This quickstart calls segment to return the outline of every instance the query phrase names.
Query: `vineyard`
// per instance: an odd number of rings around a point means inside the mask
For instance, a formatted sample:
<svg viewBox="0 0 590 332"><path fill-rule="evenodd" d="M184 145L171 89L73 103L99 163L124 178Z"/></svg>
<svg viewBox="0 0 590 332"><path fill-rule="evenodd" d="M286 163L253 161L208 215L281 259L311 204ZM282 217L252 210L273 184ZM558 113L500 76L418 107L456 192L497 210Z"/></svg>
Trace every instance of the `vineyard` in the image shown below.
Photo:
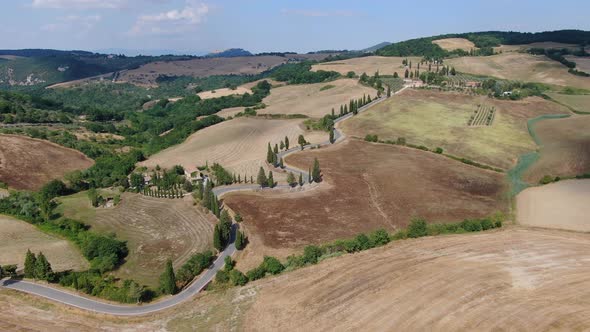
<svg viewBox="0 0 590 332"><path fill-rule="evenodd" d="M396 78L392 76L381 76L380 78L383 84L391 89L391 92L394 93L400 90L403 86L404 82L402 78Z"/></svg>
<svg viewBox="0 0 590 332"><path fill-rule="evenodd" d="M474 85L481 85L485 79L481 77L476 76L462 73L458 73L453 76L446 76L447 82L447 86L452 87L461 88L474 87Z"/></svg>
<svg viewBox="0 0 590 332"><path fill-rule="evenodd" d="M477 109L470 118L468 122L468 126L491 126L495 117L496 109L492 106L483 105L479 104Z"/></svg>

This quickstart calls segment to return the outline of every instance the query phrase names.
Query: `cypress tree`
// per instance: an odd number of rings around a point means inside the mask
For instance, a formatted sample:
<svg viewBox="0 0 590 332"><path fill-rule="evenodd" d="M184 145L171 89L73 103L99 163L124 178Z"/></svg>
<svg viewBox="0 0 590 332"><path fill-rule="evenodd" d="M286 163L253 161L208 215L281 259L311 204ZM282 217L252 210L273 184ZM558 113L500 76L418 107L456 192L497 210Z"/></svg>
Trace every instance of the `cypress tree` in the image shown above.
<svg viewBox="0 0 590 332"><path fill-rule="evenodd" d="M308 183L311 183L312 182L311 169L310 167L308 170Z"/></svg>
<svg viewBox="0 0 590 332"><path fill-rule="evenodd" d="M340 104L340 116L344 115L343 108L342 104L341 106Z"/></svg>
<svg viewBox="0 0 590 332"><path fill-rule="evenodd" d="M51 266L42 252L40 252L37 257L35 262L34 271L34 276L36 279L47 280L52 272Z"/></svg>
<svg viewBox="0 0 590 332"><path fill-rule="evenodd" d="M394 72L393 77L394 78L399 78L399 76L397 72Z"/></svg>
<svg viewBox="0 0 590 332"><path fill-rule="evenodd" d="M35 276L35 268L36 258L34 253L33 252L32 254L30 250L27 250L24 266L24 274L25 278L34 278Z"/></svg>
<svg viewBox="0 0 590 332"><path fill-rule="evenodd" d="M275 144L273 152L276 154L278 154L279 151L278 144Z"/></svg>
<svg viewBox="0 0 590 332"><path fill-rule="evenodd" d="M334 144L335 140L334 128L333 127L330 129L329 136L329 140L331 144Z"/></svg>
<svg viewBox="0 0 590 332"><path fill-rule="evenodd" d="M334 108L332 108L331 113L332 117L336 116L335 115L335 112Z"/></svg>
<svg viewBox="0 0 590 332"><path fill-rule="evenodd" d="M273 175L272 171L269 171L268 180L268 186L271 188L275 187L274 186L274 182Z"/></svg>
<svg viewBox="0 0 590 332"><path fill-rule="evenodd" d="M347 114L348 113L348 109L346 103L344 106L344 114Z"/></svg>
<svg viewBox="0 0 590 332"><path fill-rule="evenodd" d="M211 209L211 192L212 188L211 181L207 181L205 188L201 196L202 204L202 206L208 209Z"/></svg>
<svg viewBox="0 0 590 332"><path fill-rule="evenodd" d="M218 199L217 198L213 192L211 192L211 201L212 207L211 209L214 214L218 217L220 216L219 203Z"/></svg>
<svg viewBox="0 0 590 332"><path fill-rule="evenodd" d="M267 161L268 163L272 163L273 161L273 152L269 141L267 151Z"/></svg>
<svg viewBox="0 0 590 332"><path fill-rule="evenodd" d="M245 243L245 235L240 231L238 231L236 235L235 246L237 250L241 250L244 249Z"/></svg>
<svg viewBox="0 0 590 332"><path fill-rule="evenodd" d="M258 184L263 187L267 185L267 180L265 172L263 168L261 167L260 167L257 178L257 184Z"/></svg>
<svg viewBox="0 0 590 332"><path fill-rule="evenodd" d="M173 266L172 265L172 261L168 258L164 272L160 275L160 288L162 293L171 295L176 293L176 278L174 272Z"/></svg>
<svg viewBox="0 0 590 332"><path fill-rule="evenodd" d="M284 168L284 164L283 159L284 158L280 157L279 162L279 166L280 168Z"/></svg>
<svg viewBox="0 0 590 332"><path fill-rule="evenodd" d="M367 95L363 94L363 99L362 100L363 106L366 105L366 96Z"/></svg>
<svg viewBox="0 0 590 332"><path fill-rule="evenodd" d="M280 144L280 150L282 151L285 147L284 143L281 139Z"/></svg>
<svg viewBox="0 0 590 332"><path fill-rule="evenodd" d="M295 186L296 184L296 180L294 174L291 172L289 172L287 176L287 183L291 186Z"/></svg>
<svg viewBox="0 0 590 332"><path fill-rule="evenodd" d="M404 77L407 78L409 77L409 71L407 68L405 71Z"/></svg>
<svg viewBox="0 0 590 332"><path fill-rule="evenodd" d="M368 103L370 103L372 101L370 95L368 95L367 102Z"/></svg>
<svg viewBox="0 0 590 332"><path fill-rule="evenodd" d="M289 140L287 136L285 136L285 149L287 149L288 151L289 147Z"/></svg>
<svg viewBox="0 0 590 332"><path fill-rule="evenodd" d="M301 172L299 175L299 182L298 180L299 186L303 186L304 182L303 184L303 177Z"/></svg>
<svg viewBox="0 0 590 332"><path fill-rule="evenodd" d="M238 183L242 183L241 176L242 175L238 174L238 179L237 177Z"/></svg>
<svg viewBox="0 0 590 332"><path fill-rule="evenodd" d="M387 96L388 98L391 97L391 88L389 85L387 88Z"/></svg>
<svg viewBox="0 0 590 332"><path fill-rule="evenodd" d="M321 180L321 172L319 162L317 158L315 158L314 161L313 169L312 174L312 178L314 182L319 183Z"/></svg>
<svg viewBox="0 0 590 332"><path fill-rule="evenodd" d="M250 183L253 184L254 183L253 178L253 176L250 176Z"/></svg>

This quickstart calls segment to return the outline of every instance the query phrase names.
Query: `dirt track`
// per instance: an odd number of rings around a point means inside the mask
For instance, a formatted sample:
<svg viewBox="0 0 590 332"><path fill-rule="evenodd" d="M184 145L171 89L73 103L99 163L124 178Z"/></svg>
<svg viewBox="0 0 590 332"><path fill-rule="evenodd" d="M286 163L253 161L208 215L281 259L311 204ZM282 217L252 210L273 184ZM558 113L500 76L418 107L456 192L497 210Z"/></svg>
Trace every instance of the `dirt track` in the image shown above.
<svg viewBox="0 0 590 332"><path fill-rule="evenodd" d="M36 190L43 186L48 181L62 177L67 173L76 170L85 169L93 165L93 161L81 153L75 150L69 149L47 141L29 138L24 136L10 135L0 135L0 181L7 183L10 187L21 190Z"/></svg>

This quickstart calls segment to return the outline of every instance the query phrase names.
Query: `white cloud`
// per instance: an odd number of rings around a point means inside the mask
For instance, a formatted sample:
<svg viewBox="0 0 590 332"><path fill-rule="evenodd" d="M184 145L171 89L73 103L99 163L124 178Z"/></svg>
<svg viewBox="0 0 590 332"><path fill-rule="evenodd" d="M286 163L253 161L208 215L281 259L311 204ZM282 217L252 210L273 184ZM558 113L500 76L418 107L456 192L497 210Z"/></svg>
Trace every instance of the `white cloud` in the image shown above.
<svg viewBox="0 0 590 332"><path fill-rule="evenodd" d="M102 19L100 15L79 16L77 15L71 15L67 16L59 17L56 22L45 25L41 27L41 30L50 32L65 31L75 31L80 34L82 34L93 28Z"/></svg>
<svg viewBox="0 0 590 332"><path fill-rule="evenodd" d="M134 25L128 33L132 35L151 34L174 34L189 31L202 22L205 17L209 12L209 5L193 0L187 0L184 8L180 9L175 9L160 13L139 16Z"/></svg>
<svg viewBox="0 0 590 332"><path fill-rule="evenodd" d="M34 8L42 8L65 9L118 9L124 7L128 0L33 0L31 6Z"/></svg>
<svg viewBox="0 0 590 332"><path fill-rule="evenodd" d="M322 11L312 10L292 9L283 9L280 11L284 14L311 17L320 17L341 16L353 16L356 14L351 11Z"/></svg>

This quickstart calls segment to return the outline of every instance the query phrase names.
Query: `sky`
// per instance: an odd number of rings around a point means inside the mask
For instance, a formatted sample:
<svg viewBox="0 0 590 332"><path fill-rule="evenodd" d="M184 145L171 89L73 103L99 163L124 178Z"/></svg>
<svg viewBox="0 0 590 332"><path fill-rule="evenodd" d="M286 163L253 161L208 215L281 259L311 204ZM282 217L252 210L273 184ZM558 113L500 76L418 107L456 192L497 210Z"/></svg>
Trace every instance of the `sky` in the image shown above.
<svg viewBox="0 0 590 332"><path fill-rule="evenodd" d="M161 50L191 53L203 53L230 48L243 48L252 52L283 51L304 52L331 49L362 49L384 41L394 42L419 37L448 33L494 30L531 32L562 29L577 29L590 30L590 1L513 0L396 1L386 0L135 0L0 0L0 49L41 48L91 50L119 49L136 50Z"/></svg>

